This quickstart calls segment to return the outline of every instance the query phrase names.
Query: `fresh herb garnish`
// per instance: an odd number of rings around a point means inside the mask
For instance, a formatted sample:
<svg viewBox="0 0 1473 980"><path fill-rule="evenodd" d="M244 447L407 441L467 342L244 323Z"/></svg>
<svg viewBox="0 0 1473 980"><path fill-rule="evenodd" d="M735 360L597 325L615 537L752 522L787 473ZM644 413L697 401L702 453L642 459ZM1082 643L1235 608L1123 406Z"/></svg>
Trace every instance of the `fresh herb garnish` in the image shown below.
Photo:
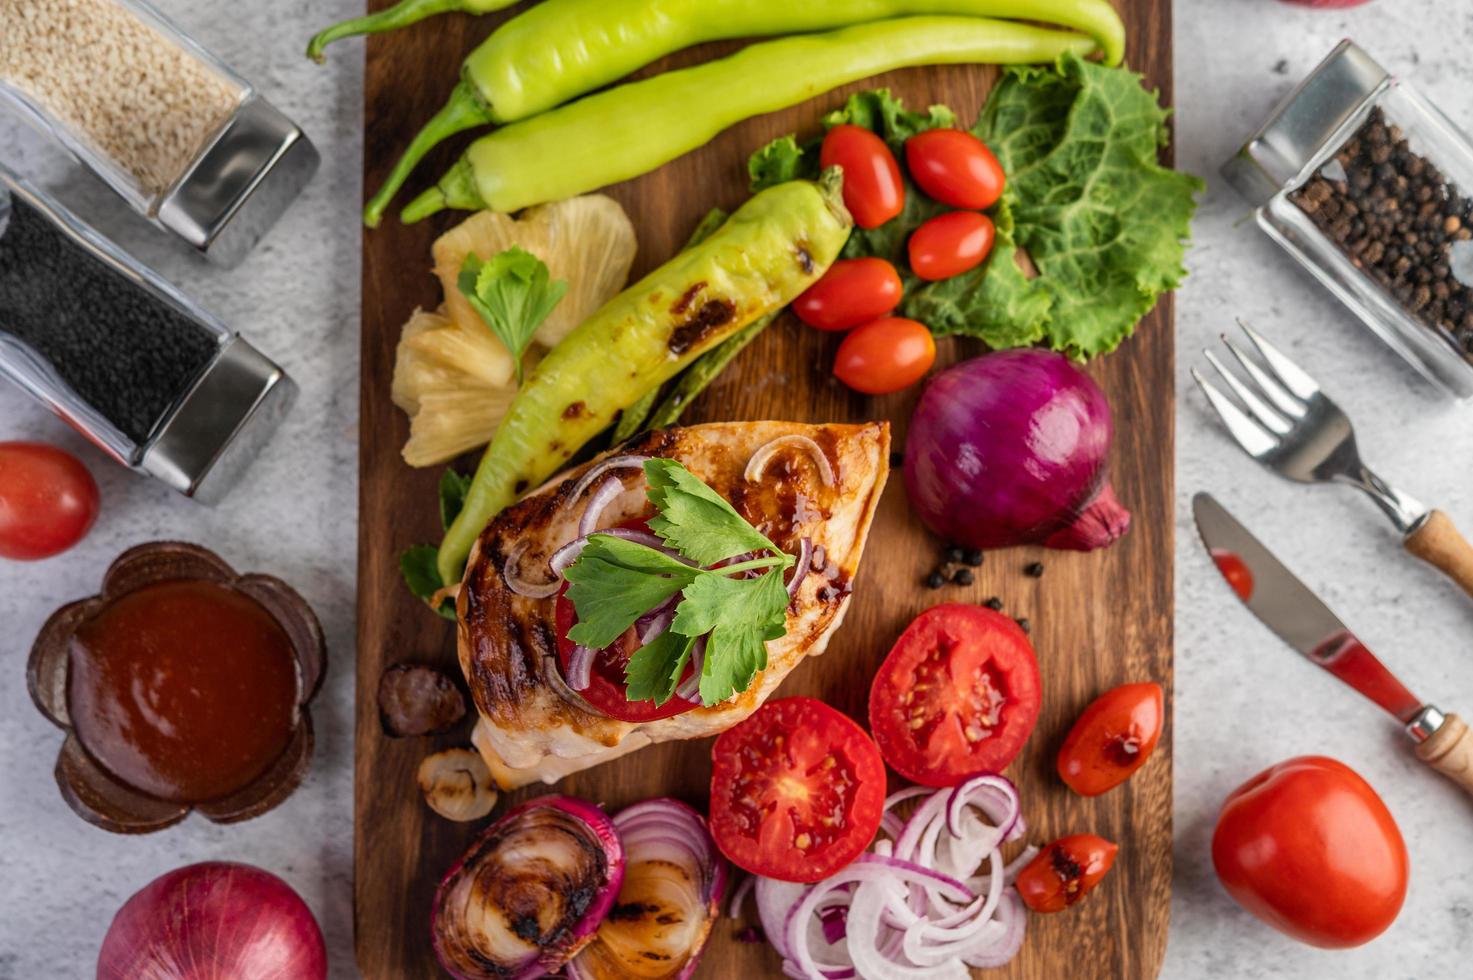
<svg viewBox="0 0 1473 980"><path fill-rule="evenodd" d="M428 604L432 604L433 596L444 587L437 565L438 548L430 545L414 545L400 554L399 563L401 575L412 594ZM472 481L471 476L461 474L447 467L439 481L438 498L442 529L449 527L461 510ZM431 606L443 618L454 620L456 616L454 604L443 600L438 606Z"/></svg>
<svg viewBox="0 0 1473 980"><path fill-rule="evenodd" d="M655 513L648 525L674 554L608 534L592 534L580 556L565 572L578 621L567 634L573 642L599 650L611 644L642 616L678 594L670 627L632 654L626 673L628 700L666 703L673 695L698 638L707 637L699 687L704 704L717 704L746 689L767 662L765 641L783 636L789 599L782 576L795 563L708 486L674 460L652 459L643 464Z"/></svg>
<svg viewBox="0 0 1473 980"><path fill-rule="evenodd" d="M561 280L551 280L548 268L539 258L515 244L485 262L473 253L466 255L456 284L471 306L511 353L515 361L518 385L523 379L522 357L535 332L568 290L568 282Z"/></svg>

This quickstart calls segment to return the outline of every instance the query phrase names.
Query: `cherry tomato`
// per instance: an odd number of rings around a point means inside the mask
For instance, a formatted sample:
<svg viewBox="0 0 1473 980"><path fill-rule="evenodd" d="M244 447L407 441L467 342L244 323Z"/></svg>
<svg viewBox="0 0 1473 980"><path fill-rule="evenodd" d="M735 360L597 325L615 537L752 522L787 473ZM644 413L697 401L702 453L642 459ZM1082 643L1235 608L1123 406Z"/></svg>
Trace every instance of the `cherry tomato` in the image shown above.
<svg viewBox="0 0 1473 980"><path fill-rule="evenodd" d="M588 688L577 693L595 709L615 719L636 723L671 717L693 709L699 705L675 695L658 707L653 700L633 701L628 700L625 673L631 656L639 646L635 631L631 628L610 646L598 652L595 656ZM559 663L565 674L576 646L566 635L577 621L576 608L565 596L570 584L565 581L557 597L555 608L555 625ZM627 522L622 526L644 530L649 529L643 520ZM692 668L688 664L681 680L688 680Z"/></svg>
<svg viewBox="0 0 1473 980"><path fill-rule="evenodd" d="M1214 548L1211 552L1212 559L1229 585L1242 601L1247 602L1252 598L1254 583L1252 571L1238 555L1230 551Z"/></svg>
<svg viewBox="0 0 1473 980"><path fill-rule="evenodd" d="M985 215L966 211L954 211L934 217L921 225L911 234L907 245L910 268L921 279L933 281L954 277L981 264L990 252L994 241L995 229L991 219Z"/></svg>
<svg viewBox="0 0 1473 980"><path fill-rule="evenodd" d="M1064 782L1082 796L1097 796L1122 783L1146 762L1159 740L1164 719L1163 690L1155 682L1122 685L1101 695L1086 708L1069 732L1057 758L1057 769Z"/></svg>
<svg viewBox="0 0 1473 980"><path fill-rule="evenodd" d="M1395 819L1369 784L1346 765L1327 757L1296 757L1265 770L1230 794L1221 810L1212 841L1213 862L1220 881L1235 900L1263 921L1302 942L1325 948L1347 948L1364 944L1384 932L1398 916L1408 888L1408 856Z"/></svg>
<svg viewBox="0 0 1473 980"><path fill-rule="evenodd" d="M747 719L719 736L712 749L710 828L717 846L733 863L750 872L787 881L815 882L846 866L868 847L879 827L886 790L884 763L873 741L852 719L825 704L809 697L792 697L766 703Z"/></svg>
<svg viewBox="0 0 1473 980"><path fill-rule="evenodd" d="M885 317L865 324L851 331L842 341L836 354L833 372L838 379L854 390L873 395L886 394L904 389L922 378L935 361L935 342L929 330L918 321L897 317Z"/></svg>
<svg viewBox="0 0 1473 980"><path fill-rule="evenodd" d="M1119 849L1116 844L1091 834L1080 834L1062 838L1046 846L1018 875L1016 886L1022 901L1033 911L1043 913L1057 912L1075 904L1091 891L1111 868Z"/></svg>
<svg viewBox="0 0 1473 980"><path fill-rule="evenodd" d="M858 226L865 229L877 227L897 216L903 208L905 191L898 164L886 143L869 129L849 124L843 124L830 129L824 137L820 150L820 167L840 166L844 171L843 201Z"/></svg>
<svg viewBox="0 0 1473 980"><path fill-rule="evenodd" d="M57 447L38 442L2 442L0 446L0 557L16 560L38 560L63 552L78 543L92 527L99 511L99 490L91 474L75 456Z"/></svg>
<svg viewBox="0 0 1473 980"><path fill-rule="evenodd" d="M1001 197L1005 184L1005 175L999 162L986 144L968 132L952 129L932 129L913 136L905 144L906 163L912 179L929 197L955 208L980 211L992 206Z"/></svg>
<svg viewBox="0 0 1473 980"><path fill-rule="evenodd" d="M1002 771L1016 756L1036 724L1041 704L1041 687L1036 658L1026 635L1011 618L985 607L967 604L940 604L922 613L901 634L872 682L869 706L870 726L884 758L894 770L913 782L936 787L956 785L979 773Z"/></svg>
<svg viewBox="0 0 1473 980"><path fill-rule="evenodd" d="M888 261L873 256L836 261L822 277L794 300L792 305L795 313L804 323L819 329L829 331L847 330L883 316L893 310L902 298L903 286L895 267Z"/></svg>

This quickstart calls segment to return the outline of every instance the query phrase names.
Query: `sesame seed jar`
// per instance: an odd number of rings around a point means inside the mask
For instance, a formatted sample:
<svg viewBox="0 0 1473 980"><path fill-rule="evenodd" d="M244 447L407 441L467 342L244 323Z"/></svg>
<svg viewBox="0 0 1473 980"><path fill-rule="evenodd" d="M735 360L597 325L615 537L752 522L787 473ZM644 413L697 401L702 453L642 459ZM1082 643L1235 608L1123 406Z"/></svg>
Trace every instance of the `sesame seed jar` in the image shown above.
<svg viewBox="0 0 1473 980"><path fill-rule="evenodd" d="M1257 224L1422 375L1458 399L1473 397L1473 144L1447 117L1404 80L1391 76L1357 46L1346 40L1277 108L1269 121L1222 170L1231 183L1256 206Z"/></svg>
<svg viewBox="0 0 1473 980"><path fill-rule="evenodd" d="M92 169L138 213L177 234L220 265L238 262L306 183L317 166L317 154L301 131L234 72L140 0L4 0L0 5L0 97Z"/></svg>

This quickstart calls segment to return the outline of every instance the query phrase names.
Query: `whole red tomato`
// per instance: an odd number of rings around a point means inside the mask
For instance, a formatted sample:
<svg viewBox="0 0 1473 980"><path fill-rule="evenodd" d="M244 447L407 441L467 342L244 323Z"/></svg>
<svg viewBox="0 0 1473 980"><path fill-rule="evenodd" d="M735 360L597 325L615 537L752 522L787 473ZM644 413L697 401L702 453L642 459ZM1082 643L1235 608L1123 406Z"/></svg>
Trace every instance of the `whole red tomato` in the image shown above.
<svg viewBox="0 0 1473 980"><path fill-rule="evenodd" d="M858 257L836 261L821 278L793 301L792 309L801 321L818 329L829 331L848 330L888 314L899 304L903 293L903 284L894 266L884 259L875 257Z"/></svg>
<svg viewBox="0 0 1473 980"><path fill-rule="evenodd" d="M934 363L936 350L933 336L923 324L911 319L899 317L883 317L857 327L847 334L836 352L833 373L843 383L861 393L877 395L899 391L920 380Z"/></svg>
<svg viewBox="0 0 1473 980"><path fill-rule="evenodd" d="M1122 783L1145 763L1158 743L1164 719L1164 696L1162 688L1154 682L1121 685L1103 694L1088 706L1071 729L1057 757L1057 769L1064 782L1081 795L1095 797Z"/></svg>
<svg viewBox="0 0 1473 980"><path fill-rule="evenodd" d="M1343 763L1321 756L1293 758L1263 771L1233 792L1224 803L1213 838L1212 853L1217 875L1230 894L1251 913L1297 940L1323 948L1347 948L1364 944L1384 932L1396 918L1406 894L1409 862L1402 836L1385 804L1365 780Z"/></svg>
<svg viewBox="0 0 1473 980"><path fill-rule="evenodd" d="M952 211L929 219L913 232L907 243L908 258L912 271L922 280L933 281L951 278L978 266L988 257L995 239L995 228L992 220L985 215L966 211Z"/></svg>
<svg viewBox="0 0 1473 980"><path fill-rule="evenodd" d="M98 487L87 468L73 455L57 447L37 442L0 442L0 558L19 560L39 560L67 550L83 538L95 521L99 507Z"/></svg>
<svg viewBox="0 0 1473 980"><path fill-rule="evenodd" d="M844 172L843 201L859 228L875 228L894 218L904 208L905 190L897 161L884 141L869 129L849 124L842 124L829 129L820 147L820 167L840 166Z"/></svg>

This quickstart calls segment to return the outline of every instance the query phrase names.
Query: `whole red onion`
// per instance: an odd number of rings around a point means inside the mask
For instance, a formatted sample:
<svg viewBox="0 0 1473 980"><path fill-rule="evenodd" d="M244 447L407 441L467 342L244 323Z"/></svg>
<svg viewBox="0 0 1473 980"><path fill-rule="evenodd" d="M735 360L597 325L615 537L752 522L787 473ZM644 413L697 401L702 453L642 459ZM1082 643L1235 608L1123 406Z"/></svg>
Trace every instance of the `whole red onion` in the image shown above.
<svg viewBox="0 0 1473 980"><path fill-rule="evenodd" d="M291 887L274 875L249 865L225 862L206 862L174 870L152 881L118 909L99 952L96 980L325 980L327 959L322 933L309 908Z"/></svg>

